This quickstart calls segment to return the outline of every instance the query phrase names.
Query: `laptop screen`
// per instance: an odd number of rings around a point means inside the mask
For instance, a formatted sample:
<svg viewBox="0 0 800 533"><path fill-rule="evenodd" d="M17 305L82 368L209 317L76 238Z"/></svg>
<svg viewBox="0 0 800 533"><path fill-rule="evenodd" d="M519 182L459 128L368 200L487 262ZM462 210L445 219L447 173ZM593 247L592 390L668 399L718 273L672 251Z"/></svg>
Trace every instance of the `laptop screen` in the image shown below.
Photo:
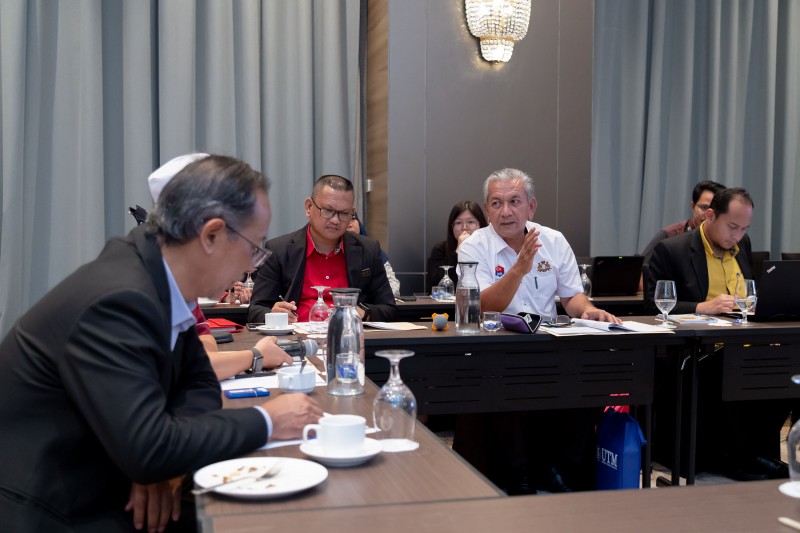
<svg viewBox="0 0 800 533"><path fill-rule="evenodd" d="M756 285L757 294L758 298L754 315L749 319L755 321L793 321L800 320L800 273L800 261L764 261L760 278Z"/></svg>
<svg viewBox="0 0 800 533"><path fill-rule="evenodd" d="M592 296L624 296L637 294L641 275L644 256L599 256L593 258L591 275L592 287Z"/></svg>

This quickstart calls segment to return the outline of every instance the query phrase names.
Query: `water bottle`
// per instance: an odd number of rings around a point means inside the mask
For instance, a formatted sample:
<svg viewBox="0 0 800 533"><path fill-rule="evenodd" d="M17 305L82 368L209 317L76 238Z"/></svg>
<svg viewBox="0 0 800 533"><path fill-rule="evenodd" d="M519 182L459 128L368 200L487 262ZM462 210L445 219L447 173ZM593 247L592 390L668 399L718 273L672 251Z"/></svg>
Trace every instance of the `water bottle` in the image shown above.
<svg viewBox="0 0 800 533"><path fill-rule="evenodd" d="M456 301L455 318L456 330L458 334L480 334L480 290L476 276L477 262L459 262L458 264L460 271L459 278L456 290Z"/></svg>
<svg viewBox="0 0 800 533"><path fill-rule="evenodd" d="M365 377L365 357L362 321L356 309L360 289L343 288L330 290L335 308L329 320L327 335L326 357L328 382L327 391L329 395L338 396L351 396L363 394Z"/></svg>

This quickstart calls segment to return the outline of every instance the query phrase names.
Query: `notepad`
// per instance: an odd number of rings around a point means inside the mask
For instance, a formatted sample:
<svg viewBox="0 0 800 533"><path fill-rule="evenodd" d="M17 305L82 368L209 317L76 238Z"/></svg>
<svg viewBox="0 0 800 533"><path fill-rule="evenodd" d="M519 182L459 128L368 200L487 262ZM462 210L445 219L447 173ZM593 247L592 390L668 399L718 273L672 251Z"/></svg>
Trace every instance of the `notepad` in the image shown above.
<svg viewBox="0 0 800 533"><path fill-rule="evenodd" d="M208 318L207 321L212 331L240 332L244 327L232 321L222 318Z"/></svg>
<svg viewBox="0 0 800 533"><path fill-rule="evenodd" d="M714 317L700 314L677 314L668 316L668 321L677 325L688 324L709 324L718 320Z"/></svg>

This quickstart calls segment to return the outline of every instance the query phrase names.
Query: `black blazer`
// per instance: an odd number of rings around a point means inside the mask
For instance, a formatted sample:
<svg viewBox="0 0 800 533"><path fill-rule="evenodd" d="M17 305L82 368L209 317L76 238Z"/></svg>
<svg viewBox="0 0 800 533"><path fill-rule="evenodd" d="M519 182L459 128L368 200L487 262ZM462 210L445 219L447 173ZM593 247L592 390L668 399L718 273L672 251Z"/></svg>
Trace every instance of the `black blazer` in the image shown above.
<svg viewBox="0 0 800 533"><path fill-rule="evenodd" d="M151 226L141 224L126 237L109 241L99 257L65 279L21 317L0 345L0 527L4 531L54 531L80 529L115 531L133 529L132 515L123 511L132 482L148 483L186 474L208 464L247 453L264 444L267 428L262 414L255 409L221 409L220 386L193 327L181 335L174 351L170 351L171 305L166 272Z"/></svg>
<svg viewBox="0 0 800 533"><path fill-rule="evenodd" d="M689 232L666 239L657 244L643 269L645 285L643 294L646 314L660 314L654 302L654 291L657 280L675 280L678 301L672 312L681 314L695 312L697 304L706 300L709 284L705 250L699 228ZM749 238L746 234L738 244L740 251L735 257L745 278L751 278L750 258L751 247Z"/></svg>
<svg viewBox="0 0 800 533"><path fill-rule="evenodd" d="M255 281L248 313L248 322L263 323L265 313L269 312L281 294L287 301L299 301L303 287L307 242L307 225L296 231L270 240L265 246L274 252L259 269ZM394 297L385 271L379 241L347 231L344 235L344 250L349 288L360 288L358 302L367 304L370 309L370 319L376 321L395 321L397 312ZM307 321L307 317L300 317L299 321Z"/></svg>

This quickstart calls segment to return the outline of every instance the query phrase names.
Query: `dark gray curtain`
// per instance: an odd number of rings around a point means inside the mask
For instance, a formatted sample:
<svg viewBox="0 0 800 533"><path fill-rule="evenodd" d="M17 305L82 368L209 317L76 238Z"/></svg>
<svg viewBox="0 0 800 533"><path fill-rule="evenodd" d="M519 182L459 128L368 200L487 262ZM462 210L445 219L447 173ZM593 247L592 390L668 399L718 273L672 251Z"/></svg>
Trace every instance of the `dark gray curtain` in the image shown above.
<svg viewBox="0 0 800 533"><path fill-rule="evenodd" d="M0 336L36 300L78 266L94 258L109 237L124 234L135 224L126 209L135 204L152 206L145 178L155 167L179 154L194 151L230 154L244 159L272 179L272 236L293 230L305 223L302 203L317 176L328 172L353 177L360 198L361 182L359 43L361 0L0 0L0 165L2 169L0 231Z"/></svg>
<svg viewBox="0 0 800 533"><path fill-rule="evenodd" d="M800 3L795 0L654 0L644 2L621 0L595 0L595 34L593 104L591 250L593 254L633 254L641 251L660 227L688 218L692 186L703 179L713 179L727 185L747 187L755 199L754 221L749 232L755 250L770 250L774 259L783 251L800 251L800 186L800 107Z"/></svg>

